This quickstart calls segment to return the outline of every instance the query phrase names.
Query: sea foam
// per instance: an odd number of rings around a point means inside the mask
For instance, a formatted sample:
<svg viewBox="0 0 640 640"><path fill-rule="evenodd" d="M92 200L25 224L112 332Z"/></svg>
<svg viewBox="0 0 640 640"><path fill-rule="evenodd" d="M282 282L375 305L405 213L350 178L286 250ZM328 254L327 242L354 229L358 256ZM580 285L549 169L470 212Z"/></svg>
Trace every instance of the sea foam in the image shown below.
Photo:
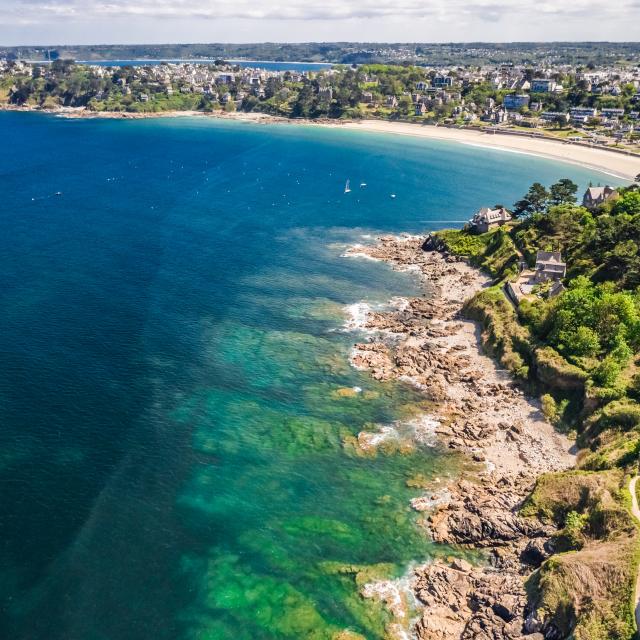
<svg viewBox="0 0 640 640"><path fill-rule="evenodd" d="M359 302L346 306L345 311L347 318L343 326L343 328L349 331L360 330L364 330L366 325L367 318L372 309L371 304L364 302Z"/></svg>

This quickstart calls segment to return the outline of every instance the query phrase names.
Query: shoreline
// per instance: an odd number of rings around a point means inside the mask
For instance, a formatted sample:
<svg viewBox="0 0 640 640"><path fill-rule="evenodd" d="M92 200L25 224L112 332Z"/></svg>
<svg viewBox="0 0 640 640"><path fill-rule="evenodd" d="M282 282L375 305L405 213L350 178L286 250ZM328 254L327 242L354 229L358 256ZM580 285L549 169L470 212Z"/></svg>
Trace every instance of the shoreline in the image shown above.
<svg viewBox="0 0 640 640"><path fill-rule="evenodd" d="M531 137L513 132L489 133L468 128L460 129L441 126L371 120L364 120L360 122L351 121L344 123L344 127L349 129L408 136L459 143L465 145L530 155L576 165L602 172L623 180L633 180L640 171L640 156L602 147L593 147L546 138Z"/></svg>
<svg viewBox="0 0 640 640"><path fill-rule="evenodd" d="M354 344L351 359L352 365L371 374L377 381L404 380L420 388L436 407L428 417L435 423L435 434L441 445L464 455L476 467L445 486L429 486L426 494L413 500L411 507L424 515L420 523L436 542L484 551L487 563L476 567L463 560L437 561L414 568L412 583L415 597L424 606L414 631L418 640L517 639L528 633L533 640L543 625L529 609L523 582L551 552L548 541L555 530L533 518L524 518L517 512L541 474L575 466L573 443L555 430L541 415L539 402L520 391L509 374L498 368L494 360L482 353L479 325L460 317L464 300L488 285L490 279L460 259L437 252L428 245L428 236L382 236L372 245L358 245L347 250L346 255L367 256L388 263L394 270L417 270L429 296L411 298L384 311L369 310L358 326L365 330L367 341ZM372 440L359 438L362 446L369 448Z"/></svg>
<svg viewBox="0 0 640 640"><path fill-rule="evenodd" d="M174 111L137 113L133 112L94 112L81 108L70 108L42 109L2 105L0 111L43 113L67 118L132 119L195 117L235 120L264 124L277 124L306 125L362 131L380 134L405 136L450 142L487 149L523 154L576 165L606 174L620 180L633 180L640 172L640 156L613 149L592 146L539 137L531 137L513 132L489 133L468 128L459 129L442 126L380 120L342 121L327 119L294 119L257 112L232 112Z"/></svg>

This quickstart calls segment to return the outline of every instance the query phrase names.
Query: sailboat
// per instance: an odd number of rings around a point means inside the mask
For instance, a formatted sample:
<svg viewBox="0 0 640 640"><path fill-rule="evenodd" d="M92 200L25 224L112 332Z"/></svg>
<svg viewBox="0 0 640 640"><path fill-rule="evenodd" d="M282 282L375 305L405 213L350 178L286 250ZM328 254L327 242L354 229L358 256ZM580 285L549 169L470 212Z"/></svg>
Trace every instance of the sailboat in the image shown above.
<svg viewBox="0 0 640 640"><path fill-rule="evenodd" d="M350 193L351 191L350 186L350 182L348 178L345 185L344 193Z"/></svg>

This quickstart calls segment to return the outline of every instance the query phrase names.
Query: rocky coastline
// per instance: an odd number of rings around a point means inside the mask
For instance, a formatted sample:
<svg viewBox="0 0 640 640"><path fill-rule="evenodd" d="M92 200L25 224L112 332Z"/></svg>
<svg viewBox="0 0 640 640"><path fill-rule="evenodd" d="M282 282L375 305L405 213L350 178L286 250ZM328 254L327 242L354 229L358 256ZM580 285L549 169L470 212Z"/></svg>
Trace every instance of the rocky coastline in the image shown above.
<svg viewBox="0 0 640 640"><path fill-rule="evenodd" d="M469 456L477 468L445 488L413 500L412 507L425 513L424 524L435 541L482 550L487 562L477 567L463 560L438 561L416 568L412 580L415 596L424 607L414 633L419 640L504 640L552 638L552 629L547 628L528 607L525 580L553 550L551 537L555 531L534 519L520 516L518 511L541 473L569 468L575 463L571 442L544 420L537 400L525 396L506 372L499 369L494 361L481 352L481 328L460 316L464 301L489 284L488 278L465 262L441 251L431 236L383 236L375 244L350 248L345 255L364 256L389 263L395 269L416 271L425 285L425 295L392 305L388 311L368 312L362 326L369 331L369 340L353 345L351 363L379 380L403 379L417 385L434 403L435 432L443 445Z"/></svg>

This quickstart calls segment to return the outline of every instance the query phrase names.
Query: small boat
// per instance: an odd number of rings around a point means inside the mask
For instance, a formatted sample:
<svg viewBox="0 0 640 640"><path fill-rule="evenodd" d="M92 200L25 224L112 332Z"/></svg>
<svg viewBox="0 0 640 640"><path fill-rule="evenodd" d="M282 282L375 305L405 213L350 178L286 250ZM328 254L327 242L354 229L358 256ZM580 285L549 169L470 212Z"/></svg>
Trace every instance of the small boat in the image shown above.
<svg viewBox="0 0 640 640"><path fill-rule="evenodd" d="M360 188L364 188L367 187L367 183L363 182L361 183L360 184Z"/></svg>
<svg viewBox="0 0 640 640"><path fill-rule="evenodd" d="M53 195L57 196L61 196L62 194L62 192L60 191L58 191Z"/></svg>
<svg viewBox="0 0 640 640"><path fill-rule="evenodd" d="M350 185L350 181L347 179L345 186L344 193L349 193L351 192Z"/></svg>
<svg viewBox="0 0 640 640"><path fill-rule="evenodd" d="M390 196L393 200L394 199L396 198L396 194L390 194Z"/></svg>

